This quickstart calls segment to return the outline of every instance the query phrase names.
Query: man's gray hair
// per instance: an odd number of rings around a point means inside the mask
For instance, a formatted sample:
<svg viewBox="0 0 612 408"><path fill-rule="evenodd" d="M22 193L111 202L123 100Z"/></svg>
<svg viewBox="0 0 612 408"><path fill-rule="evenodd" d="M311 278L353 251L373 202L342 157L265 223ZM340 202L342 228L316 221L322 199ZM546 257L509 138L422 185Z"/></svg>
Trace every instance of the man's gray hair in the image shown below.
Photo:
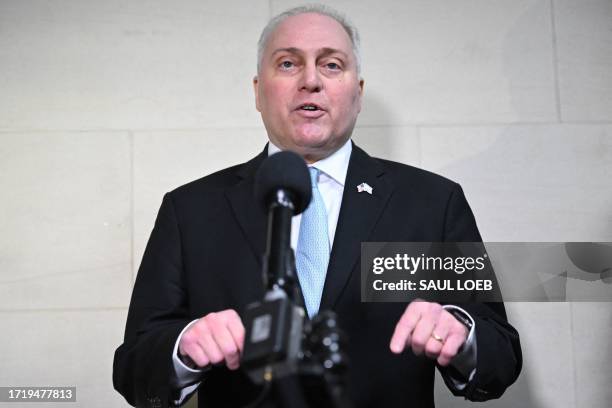
<svg viewBox="0 0 612 408"><path fill-rule="evenodd" d="M301 6L290 9L272 18L265 27L262 32L258 41L257 64L257 72L260 72L264 51L270 36L275 30L286 18L307 13L313 13L327 16L337 21L346 31L351 41L353 53L355 57L358 75L361 71L360 38L357 29L343 14L328 6L320 4L308 4L310 5Z"/></svg>

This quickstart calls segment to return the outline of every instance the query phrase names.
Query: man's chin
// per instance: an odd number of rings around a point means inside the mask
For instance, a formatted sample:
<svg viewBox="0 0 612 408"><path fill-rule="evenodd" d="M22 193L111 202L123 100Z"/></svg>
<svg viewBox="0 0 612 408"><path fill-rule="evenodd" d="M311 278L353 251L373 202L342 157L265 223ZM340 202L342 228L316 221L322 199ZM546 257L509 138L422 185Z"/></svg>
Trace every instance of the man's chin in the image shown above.
<svg viewBox="0 0 612 408"><path fill-rule="evenodd" d="M326 132L304 132L305 128L300 132L294 131L290 137L282 138L277 138L278 142L277 145L283 150L290 150L295 152L304 158L309 162L320 160L330 155L343 145L342 141ZM307 130L315 130L311 128Z"/></svg>
<svg viewBox="0 0 612 408"><path fill-rule="evenodd" d="M304 132L296 132L293 138L294 143L299 146L308 147L319 147L324 145L330 140L330 136L327 132L323 132L319 129L315 129L318 131Z"/></svg>
<svg viewBox="0 0 612 408"><path fill-rule="evenodd" d="M329 144L329 139L324 137L313 138L303 139L296 141L296 146L302 149L307 150L313 149L314 150L322 149L326 148Z"/></svg>
<svg viewBox="0 0 612 408"><path fill-rule="evenodd" d="M326 158L335 152L342 144L334 143L330 138L322 138L318 139L310 138L311 139L295 141L295 152L299 154L310 163Z"/></svg>

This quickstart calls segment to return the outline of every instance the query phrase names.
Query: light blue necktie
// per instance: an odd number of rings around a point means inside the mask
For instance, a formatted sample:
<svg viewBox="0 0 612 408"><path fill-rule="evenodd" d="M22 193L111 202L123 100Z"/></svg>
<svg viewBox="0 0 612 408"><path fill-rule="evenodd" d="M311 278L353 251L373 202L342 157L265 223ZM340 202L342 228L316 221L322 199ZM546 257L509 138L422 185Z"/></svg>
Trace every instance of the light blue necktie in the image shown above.
<svg viewBox="0 0 612 408"><path fill-rule="evenodd" d="M309 167L312 186L312 199L309 205L302 215L297 246L296 265L299 280L308 314L311 318L318 313L320 303L330 256L327 216L325 205L318 187L318 178L320 171L313 167Z"/></svg>

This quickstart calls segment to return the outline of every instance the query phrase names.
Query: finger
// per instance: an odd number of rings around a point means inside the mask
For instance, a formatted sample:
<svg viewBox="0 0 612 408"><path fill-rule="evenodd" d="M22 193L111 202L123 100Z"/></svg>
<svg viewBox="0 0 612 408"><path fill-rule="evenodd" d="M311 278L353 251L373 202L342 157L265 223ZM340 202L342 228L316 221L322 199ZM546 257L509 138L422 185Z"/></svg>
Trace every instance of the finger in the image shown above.
<svg viewBox="0 0 612 408"><path fill-rule="evenodd" d="M213 332L213 337L219 349L223 355L223 359L229 369L237 369L239 366L239 351L237 346L229 331L225 326L221 329Z"/></svg>
<svg viewBox="0 0 612 408"><path fill-rule="evenodd" d="M192 362L197 368L202 368L210 364L210 361L204 352L201 348L199 344L195 343L190 343L181 348L179 345L179 351L185 361L186 359L186 365L190 366L191 364L188 363Z"/></svg>
<svg viewBox="0 0 612 408"><path fill-rule="evenodd" d="M424 315L419 321L414 330L412 336L410 344L413 351L415 355L421 355L423 352L426 344L430 339L432 335L433 330L435 323L431 315Z"/></svg>
<svg viewBox="0 0 612 408"><path fill-rule="evenodd" d="M233 313L229 314L227 322L227 326L237 346L240 353L242 353L244 346L245 333L245 329L243 324L239 316L236 312L232 310Z"/></svg>
<svg viewBox="0 0 612 408"><path fill-rule="evenodd" d="M201 348L199 342L200 332L207 329L206 323L204 321L200 320L193 325L181 336L179 344L179 353L181 358L188 366L191 365L199 367L203 367L209 364L210 361Z"/></svg>
<svg viewBox="0 0 612 408"><path fill-rule="evenodd" d="M426 346L427 342L431 339L434 327L437 325L442 309L440 305L432 303L427 305L426 311L423 314L412 334L411 345L413 352L417 355L422 354Z"/></svg>
<svg viewBox="0 0 612 408"><path fill-rule="evenodd" d="M446 340L448 336L449 328L448 324L446 324L442 321L440 319L434 327L430 336L425 345L424 351L426 355L430 358L436 359L440 353Z"/></svg>
<svg viewBox="0 0 612 408"><path fill-rule="evenodd" d="M239 349L226 323L223 319L219 319L210 322L212 337L216 344L222 355L222 359L226 362L227 367L230 369L236 369L239 365Z"/></svg>
<svg viewBox="0 0 612 408"><path fill-rule="evenodd" d="M228 322L228 329L231 336L237 348L237 350L233 357L235 358L235 363L232 359L231 366L228 359L228 368L233 369L239 368L240 364L240 359L243 351L245 331L244 327L241 322Z"/></svg>
<svg viewBox="0 0 612 408"><path fill-rule="evenodd" d="M435 340L432 335L427 341L424 348L424 352L426 356L433 359L437 359L443 347L443 341Z"/></svg>
<svg viewBox="0 0 612 408"><path fill-rule="evenodd" d="M207 331L208 332L203 332L199 339L198 343L212 364L218 364L224 361L224 357L216 342L213 337L211 332Z"/></svg>
<svg viewBox="0 0 612 408"><path fill-rule="evenodd" d="M456 319L449 313L445 310L441 310L438 320L433 329L430 337L425 346L425 354L431 358L437 358L442 349L444 343L449 335L453 330L454 325L457 324Z"/></svg>
<svg viewBox="0 0 612 408"><path fill-rule="evenodd" d="M465 337L459 334L451 334L446 340L438 357L437 361L440 366L447 366L456 355L461 346L465 343Z"/></svg>
<svg viewBox="0 0 612 408"><path fill-rule="evenodd" d="M413 306L417 302L412 302L406 309L396 326L390 343L390 347L391 351L397 354L403 352L406 344L410 342L411 334L421 317L421 312L419 307Z"/></svg>

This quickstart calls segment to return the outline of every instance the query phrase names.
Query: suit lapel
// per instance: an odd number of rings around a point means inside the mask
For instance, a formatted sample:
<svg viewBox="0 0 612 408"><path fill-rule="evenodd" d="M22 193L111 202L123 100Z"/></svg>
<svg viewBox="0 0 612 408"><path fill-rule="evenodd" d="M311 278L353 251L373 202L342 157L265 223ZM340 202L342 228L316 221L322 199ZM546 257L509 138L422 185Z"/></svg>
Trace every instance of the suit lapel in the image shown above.
<svg viewBox="0 0 612 408"><path fill-rule="evenodd" d="M369 156L357 146L353 145L343 195L341 207L325 283L322 297L320 310L332 309L348 282L355 265L360 257L361 242L367 241L370 234L381 215L393 191L393 187L387 177L384 177L384 168L379 162ZM365 192L358 192L357 186L364 182L372 187L372 194Z"/></svg>
<svg viewBox="0 0 612 408"><path fill-rule="evenodd" d="M265 213L255 201L254 190L254 179L256 171L267 156L267 144L265 150L250 161L238 167L236 174L241 180L234 186L226 191L226 195L237 221L260 266L265 249L266 233L266 224L267 216Z"/></svg>

